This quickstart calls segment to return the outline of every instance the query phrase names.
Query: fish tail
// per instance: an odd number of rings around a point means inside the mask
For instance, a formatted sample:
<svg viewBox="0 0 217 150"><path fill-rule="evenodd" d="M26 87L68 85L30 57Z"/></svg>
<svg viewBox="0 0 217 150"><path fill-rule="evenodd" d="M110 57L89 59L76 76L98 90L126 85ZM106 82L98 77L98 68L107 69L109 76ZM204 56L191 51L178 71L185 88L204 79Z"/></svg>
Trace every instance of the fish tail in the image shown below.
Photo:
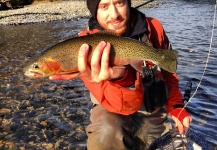
<svg viewBox="0 0 217 150"><path fill-rule="evenodd" d="M162 50L159 50L163 53L162 54L165 58L166 59L173 60L177 60L178 56L178 52L174 50L166 49Z"/></svg>
<svg viewBox="0 0 217 150"><path fill-rule="evenodd" d="M160 60L158 65L165 70L169 71L170 72L174 72L172 73L176 72L177 66L177 64L178 52L174 50L169 50L165 49L163 50L159 50L161 54L161 60Z"/></svg>
<svg viewBox="0 0 217 150"><path fill-rule="evenodd" d="M166 60L167 61L159 62L158 66L159 64L160 68L161 68L168 71L169 72L175 73L177 68L177 61L175 60L172 61Z"/></svg>

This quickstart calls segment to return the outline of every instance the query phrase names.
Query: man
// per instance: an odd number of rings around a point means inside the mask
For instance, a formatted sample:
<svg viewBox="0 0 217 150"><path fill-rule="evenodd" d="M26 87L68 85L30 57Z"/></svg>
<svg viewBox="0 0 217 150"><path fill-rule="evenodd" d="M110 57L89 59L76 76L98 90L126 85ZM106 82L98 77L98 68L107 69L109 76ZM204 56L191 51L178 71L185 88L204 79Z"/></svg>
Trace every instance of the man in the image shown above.
<svg viewBox="0 0 217 150"><path fill-rule="evenodd" d="M181 92L179 90L177 73L170 73L155 66L149 62L144 62L144 73L137 72L130 66L125 66L117 68L113 68L109 66L109 56L111 45L105 41L101 41L96 47L91 60L91 64L87 64L87 57L90 47L85 43L80 47L78 59L78 65L79 73L67 75L57 75L49 77L52 80L69 80L80 77L91 93L91 100L94 104L91 114L91 124L87 127L86 131L88 138L87 145L88 149L99 150L132 149L147 149L150 144L157 138L171 129L171 125L167 120L167 111L175 122L175 126L177 127L180 134L184 134L184 127L188 128L192 119L188 113L182 109L183 105ZM136 9L131 8L131 0L87 0L87 6L92 15L89 21L89 28L80 33L80 36L96 33L101 30L112 30L118 35L124 36L151 43L153 47L163 49L170 48L169 41L160 22L156 19L147 17ZM166 94L168 89L168 96Z"/></svg>

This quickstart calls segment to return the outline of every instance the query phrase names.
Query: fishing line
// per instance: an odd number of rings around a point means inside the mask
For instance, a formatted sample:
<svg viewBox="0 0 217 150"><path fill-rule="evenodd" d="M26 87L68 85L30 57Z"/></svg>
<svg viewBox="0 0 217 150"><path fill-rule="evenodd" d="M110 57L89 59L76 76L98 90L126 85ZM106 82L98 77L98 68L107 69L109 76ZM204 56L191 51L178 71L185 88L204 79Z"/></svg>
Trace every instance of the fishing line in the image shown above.
<svg viewBox="0 0 217 150"><path fill-rule="evenodd" d="M141 7L155 0L150 0L148 1L147 1L135 7L137 10L140 6Z"/></svg>
<svg viewBox="0 0 217 150"><path fill-rule="evenodd" d="M209 48L208 52L207 59L204 69L203 73L199 82L195 90L195 91L189 99L189 100L184 106L178 115L177 119L179 117L182 111L183 110L185 109L188 104L189 104L192 99L196 94L200 86L205 74L208 64L209 60L212 47L214 32L216 17L217 4L217 0L216 1L216 3L214 9L214 14L212 27L212 31L211 35Z"/></svg>
<svg viewBox="0 0 217 150"><path fill-rule="evenodd" d="M192 95L189 100L185 105L183 109L184 109L196 94L198 90L198 89L200 86L206 71L208 64L210 56L212 46L214 33L215 24L216 14L216 8L217 10L216 6L217 7L215 3L214 17L213 20L212 31L211 35L210 44L208 52L207 60L205 65L203 73L199 82L194 93ZM217 2L217 0L216 0L216 4Z"/></svg>

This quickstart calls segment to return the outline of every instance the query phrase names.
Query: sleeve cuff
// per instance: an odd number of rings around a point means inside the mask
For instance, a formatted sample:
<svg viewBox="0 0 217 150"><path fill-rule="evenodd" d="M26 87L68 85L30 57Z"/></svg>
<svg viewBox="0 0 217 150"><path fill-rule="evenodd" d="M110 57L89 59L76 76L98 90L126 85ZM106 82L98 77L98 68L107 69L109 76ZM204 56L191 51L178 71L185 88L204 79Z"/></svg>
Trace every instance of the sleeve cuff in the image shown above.
<svg viewBox="0 0 217 150"><path fill-rule="evenodd" d="M113 80L111 80L112 82L119 85L124 87L129 86L130 86L135 83L136 77L136 71L129 65L126 66L126 71L125 75L121 78Z"/></svg>
<svg viewBox="0 0 217 150"><path fill-rule="evenodd" d="M190 117L190 116L185 109L179 108L177 108L175 109L168 115L176 117L180 122L183 122L183 119L186 117Z"/></svg>

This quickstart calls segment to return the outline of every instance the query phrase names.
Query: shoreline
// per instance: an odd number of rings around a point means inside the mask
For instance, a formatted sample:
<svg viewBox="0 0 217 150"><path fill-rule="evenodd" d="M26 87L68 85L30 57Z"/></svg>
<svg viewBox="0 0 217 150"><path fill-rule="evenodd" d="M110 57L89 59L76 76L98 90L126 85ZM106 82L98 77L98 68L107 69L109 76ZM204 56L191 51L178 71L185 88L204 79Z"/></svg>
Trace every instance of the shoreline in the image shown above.
<svg viewBox="0 0 217 150"><path fill-rule="evenodd" d="M31 5L27 5L22 8L0 11L0 25L17 25L42 22L49 22L57 20L76 20L82 18L89 18L90 16L89 10L87 9L85 0L67 1L55 1L51 2L44 0L46 1L34 1ZM153 7L160 4L160 2L156 1L154 1L142 7L141 8ZM132 0L132 7L135 7L145 2L141 0Z"/></svg>

